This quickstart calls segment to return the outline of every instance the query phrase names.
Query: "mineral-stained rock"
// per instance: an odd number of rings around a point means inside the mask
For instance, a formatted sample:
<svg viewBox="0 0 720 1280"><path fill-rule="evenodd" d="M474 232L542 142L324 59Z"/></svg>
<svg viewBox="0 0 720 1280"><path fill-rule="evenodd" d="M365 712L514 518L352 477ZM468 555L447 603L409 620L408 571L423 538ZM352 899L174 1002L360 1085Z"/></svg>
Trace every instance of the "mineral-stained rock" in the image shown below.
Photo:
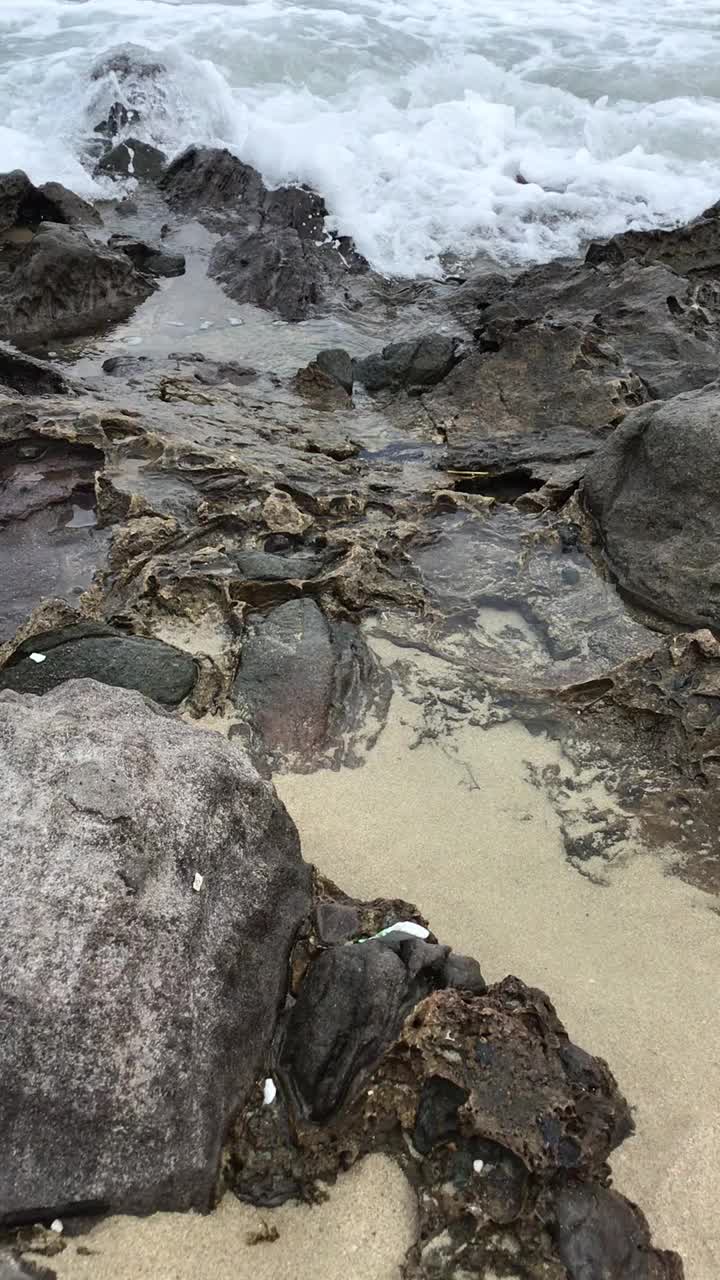
<svg viewBox="0 0 720 1280"><path fill-rule="evenodd" d="M348 352L341 348L322 349L315 358L315 362L319 369L346 391L348 395L352 394L354 379L354 363Z"/></svg>
<svg viewBox="0 0 720 1280"><path fill-rule="evenodd" d="M21 693L44 694L66 681L85 678L125 689L134 689L162 704L172 706L178 704L190 693L196 678L196 664L189 654L156 640L125 635L101 624L88 623L34 636L18 647L0 674L0 689L7 688Z"/></svg>
<svg viewBox="0 0 720 1280"><path fill-rule="evenodd" d="M225 1128L259 1072L285 989L288 953L298 924L308 909L308 872L300 858L298 834L270 784L262 781L245 756L214 733L202 733L164 714L136 693L78 680L37 699L7 691L0 694L3 895L0 901L0 1222L37 1221L91 1208L130 1212L209 1207L213 1198Z"/></svg>
<svg viewBox="0 0 720 1280"><path fill-rule="evenodd" d="M40 340L86 332L103 322L125 318L157 288L148 277L139 273L124 254L114 252L90 240L83 232L53 223L43 223L30 243L5 251L0 262L0 329L7 337Z"/></svg>
<svg viewBox="0 0 720 1280"><path fill-rule="evenodd" d="M720 524L718 520L718 496L720 492L720 386L713 384L706 389L682 395L664 403L653 403L630 415L589 464L585 482L585 501L598 526L606 559L621 588L645 607L686 626L720 626L720 577L715 570L720 556Z"/></svg>
<svg viewBox="0 0 720 1280"><path fill-rule="evenodd" d="M416 340L393 343L385 347L380 351L354 362L354 375L371 393L386 388L415 387L432 386L443 380L458 361L459 343L457 338L438 333L430 333Z"/></svg>
<svg viewBox="0 0 720 1280"><path fill-rule="evenodd" d="M209 275L219 283L233 300L239 303L251 303L265 309L274 310L288 322L305 319L312 307L321 301L326 278L325 257L313 244L301 237L294 228L282 230L273 229L263 232L240 232L227 234L214 249L210 260Z"/></svg>
<svg viewBox="0 0 720 1280"><path fill-rule="evenodd" d="M418 1238L403 1267L405 1280L455 1280L458 1276L521 1275L530 1280L683 1280L678 1255L653 1249L643 1214L608 1187L608 1155L632 1132L631 1114L606 1063L572 1044L546 995L510 977L490 988L448 989L440 975L451 957L448 948L416 941L405 955L384 955L379 941L331 946L312 962L282 1031L274 1066L284 1088L271 1108L251 1100L231 1135L228 1169L231 1184L243 1199L270 1206L291 1197L313 1199L318 1179L329 1180L371 1151L387 1151L399 1161L418 1194Z"/></svg>
<svg viewBox="0 0 720 1280"><path fill-rule="evenodd" d="M236 703L250 715L271 758L294 761L298 766L306 765L331 747L338 748L343 733L361 723L375 698L386 686L370 653L353 624L329 622L313 599L304 598L289 601L251 621L244 642L234 692Z"/></svg>
<svg viewBox="0 0 720 1280"><path fill-rule="evenodd" d="M125 254L138 270L154 276L171 277L183 275L185 271L185 255L171 253L160 246L150 244L134 237L116 234L110 237L108 244L111 249Z"/></svg>
<svg viewBox="0 0 720 1280"><path fill-rule="evenodd" d="M7 388L23 395L36 396L46 394L62 394L68 391L68 383L60 371L50 363L38 360L18 351L7 343L0 342L0 390Z"/></svg>

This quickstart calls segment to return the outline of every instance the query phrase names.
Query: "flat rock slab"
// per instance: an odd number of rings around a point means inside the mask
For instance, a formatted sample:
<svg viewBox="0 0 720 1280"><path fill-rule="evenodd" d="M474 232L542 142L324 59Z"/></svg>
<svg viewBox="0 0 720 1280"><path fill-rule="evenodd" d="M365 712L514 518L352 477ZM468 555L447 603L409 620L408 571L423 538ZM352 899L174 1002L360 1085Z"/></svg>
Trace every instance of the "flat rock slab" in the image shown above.
<svg viewBox="0 0 720 1280"><path fill-rule="evenodd" d="M14 653L10 663L0 673L0 688L13 689L18 692L42 695L66 681L85 678L124 689L133 689L164 705L176 706L189 694L195 683L197 670L195 661L189 654L157 640L125 635L104 627L91 624L86 627L79 625L36 636L25 642Z"/></svg>
<svg viewBox="0 0 720 1280"><path fill-rule="evenodd" d="M214 1196L222 1142L230 1119L255 1082L284 996L288 953L300 921L309 909L309 870L301 860L297 831L271 785L260 778L245 754L218 735L180 723L134 692L78 680L40 697L0 692L0 866L3 886L0 911L0 1225L51 1219L82 1210L146 1213L160 1209L208 1209Z"/></svg>

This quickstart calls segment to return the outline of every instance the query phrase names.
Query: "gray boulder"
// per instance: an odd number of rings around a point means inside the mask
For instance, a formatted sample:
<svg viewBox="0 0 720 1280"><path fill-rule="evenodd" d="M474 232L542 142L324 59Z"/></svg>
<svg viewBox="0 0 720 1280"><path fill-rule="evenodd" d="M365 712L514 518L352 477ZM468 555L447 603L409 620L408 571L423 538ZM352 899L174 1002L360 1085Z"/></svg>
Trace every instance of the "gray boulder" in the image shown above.
<svg viewBox="0 0 720 1280"><path fill-rule="evenodd" d="M0 174L0 233L16 227L36 227L46 221L69 225L100 224L100 215L94 207L58 183L47 183L37 188L22 169Z"/></svg>
<svg viewBox="0 0 720 1280"><path fill-rule="evenodd" d="M123 634L101 624L88 623L65 627L60 630L34 636L21 644L0 674L0 688L41 695L69 680L88 678L112 686L135 690L164 705L177 705L189 694L195 683L197 671L193 658L187 653L157 640Z"/></svg>
<svg viewBox="0 0 720 1280"><path fill-rule="evenodd" d="M458 361L459 339L438 333L430 333L418 339L394 343L354 363L354 375L371 393L387 388L417 387L430 386L442 381Z"/></svg>
<svg viewBox="0 0 720 1280"><path fill-rule="evenodd" d="M236 232L226 235L215 247L211 255L208 274L221 285L227 294L237 303L251 303L264 309L276 311L283 319L293 322L304 319L322 299L327 276L325 257L312 243L306 240L293 228L273 229L260 232Z"/></svg>
<svg viewBox="0 0 720 1280"><path fill-rule="evenodd" d="M7 388L22 395L65 394L69 389L67 381L61 372L50 363L36 359L23 353L6 343L0 341L0 390Z"/></svg>
<svg viewBox="0 0 720 1280"><path fill-rule="evenodd" d="M606 559L621 588L640 604L685 626L720 626L720 384L716 383L702 390L684 394L664 403L652 403L632 413L590 461L585 476L585 502L598 527Z"/></svg>
<svg viewBox="0 0 720 1280"><path fill-rule="evenodd" d="M90 331L102 323L125 318L157 288L148 276L138 272L125 254L115 252L91 240L81 231L53 223L43 223L29 243L7 249L0 260L0 329L7 337L40 340L56 337L66 337Z"/></svg>
<svg viewBox="0 0 720 1280"><path fill-rule="evenodd" d="M244 754L214 733L202 732L171 718L135 693L78 680L39 699L6 691L0 694L0 785L4 819L0 836L0 1026L0 1224L58 1217L83 1209L142 1213L160 1209L208 1209L214 1199L221 1145L229 1122L262 1068L285 990L287 958L297 928L308 909L308 869L301 860L297 831L269 783L262 781Z"/></svg>
<svg viewBox="0 0 720 1280"><path fill-rule="evenodd" d="M117 176L131 176L140 180L155 181L161 177L168 159L163 152L155 146L133 137L129 137L118 142L100 158L96 167L96 173ZM114 127L112 121L108 121L108 127Z"/></svg>

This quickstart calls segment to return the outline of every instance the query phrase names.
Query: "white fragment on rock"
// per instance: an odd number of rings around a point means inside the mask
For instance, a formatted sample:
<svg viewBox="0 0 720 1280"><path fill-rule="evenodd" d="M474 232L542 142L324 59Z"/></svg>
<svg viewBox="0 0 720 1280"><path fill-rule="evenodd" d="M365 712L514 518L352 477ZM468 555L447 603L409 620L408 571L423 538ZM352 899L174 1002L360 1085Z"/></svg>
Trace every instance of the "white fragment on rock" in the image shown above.
<svg viewBox="0 0 720 1280"><path fill-rule="evenodd" d="M277 1088L272 1078L268 1077L264 1082L263 1096L265 1105L269 1105L273 1103L277 1094Z"/></svg>
<svg viewBox="0 0 720 1280"><path fill-rule="evenodd" d="M193 882L193 890L199 893L202 888L204 881L203 875L196 871Z"/></svg>
<svg viewBox="0 0 720 1280"><path fill-rule="evenodd" d="M168 324L174 327L185 327L184 322L176 320L168 320Z"/></svg>
<svg viewBox="0 0 720 1280"><path fill-rule="evenodd" d="M31 661L39 664L45 661L47 655L37 652L32 652L29 656Z"/></svg>
<svg viewBox="0 0 720 1280"><path fill-rule="evenodd" d="M413 921L399 921L384 929L374 936L378 937L382 937L395 932L401 932L415 936L422 939L428 939L430 931L426 928Z"/></svg>
<svg viewBox="0 0 720 1280"><path fill-rule="evenodd" d="M200 330L206 330L213 326L214 322L210 320L203 320L199 326Z"/></svg>
<svg viewBox="0 0 720 1280"><path fill-rule="evenodd" d="M473 1161L473 1169L475 1173L480 1174L482 1173L484 1166L484 1161L481 1159L477 1159Z"/></svg>
<svg viewBox="0 0 720 1280"><path fill-rule="evenodd" d="M60 1235L63 1231L63 1222L59 1219L54 1219L50 1226L50 1230Z"/></svg>
<svg viewBox="0 0 720 1280"><path fill-rule="evenodd" d="M239 326L244 323L242 319L235 317L228 317L228 323L232 326Z"/></svg>

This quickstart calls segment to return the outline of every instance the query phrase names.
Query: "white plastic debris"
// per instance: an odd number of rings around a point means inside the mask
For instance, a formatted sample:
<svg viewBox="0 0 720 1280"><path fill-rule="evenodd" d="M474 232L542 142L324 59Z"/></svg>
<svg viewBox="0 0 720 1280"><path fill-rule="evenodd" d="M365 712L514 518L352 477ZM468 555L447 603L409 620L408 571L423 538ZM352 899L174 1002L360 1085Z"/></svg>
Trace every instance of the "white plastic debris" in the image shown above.
<svg viewBox="0 0 720 1280"><path fill-rule="evenodd" d="M477 1159L473 1161L473 1169L475 1173L480 1174L482 1173L484 1166L484 1161L481 1159Z"/></svg>
<svg viewBox="0 0 720 1280"><path fill-rule="evenodd" d="M200 330L207 330L212 326L214 322L210 320L203 320L199 326Z"/></svg>
<svg viewBox="0 0 720 1280"><path fill-rule="evenodd" d="M277 1089L273 1079L269 1077L264 1080L264 1089L263 1093L265 1106L273 1103L277 1094Z"/></svg>
<svg viewBox="0 0 720 1280"><path fill-rule="evenodd" d="M32 652L29 656L31 661L39 664L45 661L47 655L37 652Z"/></svg>
<svg viewBox="0 0 720 1280"><path fill-rule="evenodd" d="M412 935L422 939L428 939L430 931L426 928L413 921L398 921L382 930L374 936L380 938L396 932L400 932Z"/></svg>
<svg viewBox="0 0 720 1280"><path fill-rule="evenodd" d="M194 878L192 887L195 892L200 892L203 886L204 880L203 875L196 871Z"/></svg>
<svg viewBox="0 0 720 1280"><path fill-rule="evenodd" d="M228 319L228 323L232 326L240 326L244 323L242 319L235 317L230 316Z"/></svg>
<svg viewBox="0 0 720 1280"><path fill-rule="evenodd" d="M50 1230L58 1234L62 1234L63 1230L63 1222L59 1219L54 1219L50 1226Z"/></svg>

